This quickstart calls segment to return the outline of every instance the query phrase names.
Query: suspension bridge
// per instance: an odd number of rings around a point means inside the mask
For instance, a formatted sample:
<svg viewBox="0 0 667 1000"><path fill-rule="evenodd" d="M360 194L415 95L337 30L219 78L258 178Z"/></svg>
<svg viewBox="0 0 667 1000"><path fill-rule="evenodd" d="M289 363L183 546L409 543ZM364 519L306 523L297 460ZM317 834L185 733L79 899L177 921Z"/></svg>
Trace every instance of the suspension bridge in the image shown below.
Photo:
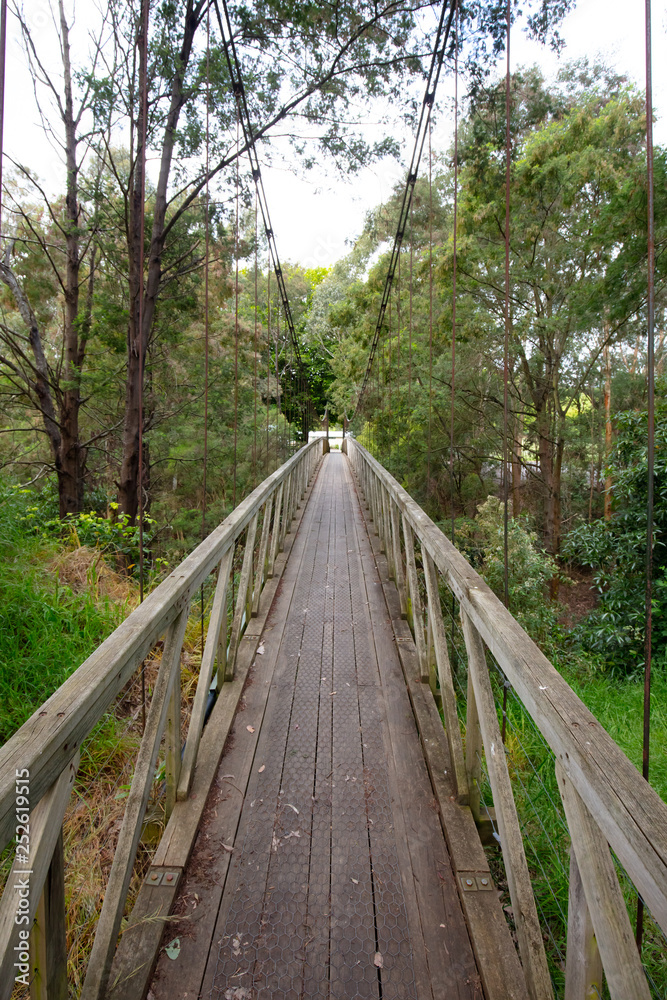
<svg viewBox="0 0 667 1000"><path fill-rule="evenodd" d="M667 921L667 807L461 553L368 449L345 431L340 454L321 436L303 444L240 503L0 749L0 851L12 859L0 901L0 998L126 1000L366 998L406 1000L594 1000L664 1000ZM354 414L361 413L385 357L381 344L419 167L449 35L454 24L458 59L458 3L443 4L379 316ZM228 12L224 2L215 9L292 351L290 377L304 438L314 414L270 219ZM100 838L99 866L106 884L80 926L67 926L68 901L81 892L72 875L67 831L79 819L95 837L107 819L90 807L86 791L110 771L116 819ZM114 774L110 757L91 767L89 748L105 720L146 678L147 662L154 670L142 697L141 739L129 774ZM195 603L209 593L209 610L201 614L202 662L192 687L183 644ZM649 380L652 387L653 261L651 216L649 223ZM93 942L83 962L71 957L83 933ZM509 218L506 214L506 323L509 315ZM143 30L143 99L146 103L147 30ZM140 425L139 522L144 518ZM633 929L629 912L638 905L641 916Z"/></svg>
<svg viewBox="0 0 667 1000"><path fill-rule="evenodd" d="M632 883L658 929L667 930L667 807L442 532L359 442L346 438L343 454L329 453L325 437L304 446L255 490L135 611L0 751L0 830L3 847L17 836L15 860L0 903L0 997L10 999L18 976L36 998L68 996L66 897L71 893L61 825L77 804L77 767L86 741L153 649L159 663L108 876L80 994L84 999L254 997L551 998L554 960L560 953L567 1000L609 995L620 1000L663 995L645 978L623 892ZM552 944L542 902L532 892L536 868L514 798L520 776L509 772L499 720L500 670L548 749L569 849L565 940ZM191 603L209 576L215 587L197 688L186 715L181 651ZM129 908L127 902L160 760L166 823ZM242 561L227 626L235 548ZM219 694L205 726L206 708L213 679Z"/></svg>

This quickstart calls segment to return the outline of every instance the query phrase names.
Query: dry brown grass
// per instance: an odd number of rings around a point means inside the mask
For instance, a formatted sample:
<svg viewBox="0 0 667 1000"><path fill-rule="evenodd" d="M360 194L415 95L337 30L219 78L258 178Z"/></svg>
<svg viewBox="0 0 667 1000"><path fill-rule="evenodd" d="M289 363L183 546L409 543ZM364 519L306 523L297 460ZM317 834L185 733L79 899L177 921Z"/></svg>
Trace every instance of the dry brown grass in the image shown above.
<svg viewBox="0 0 667 1000"><path fill-rule="evenodd" d="M117 698L112 710L100 722L83 746L80 767L63 826L66 869L67 941L69 995L73 998L80 994L121 826L137 753L141 742L143 709L141 675L138 671ZM109 567L100 552L82 546L59 556L48 568L62 583L79 592L87 588L98 600L109 599L126 605L128 614L136 603L136 586ZM129 915L143 880L150 866L156 843L164 827L164 783L161 769L165 754L161 751L144 827L145 833L139 848L125 911ZM183 737L187 732L203 651L201 615L196 601L187 627L181 661L181 724ZM162 645L160 640L145 661L144 676L148 707L161 661ZM23 1000L24 993L14 991L13 1000ZM208 626L208 615L204 616L204 635Z"/></svg>
<svg viewBox="0 0 667 1000"><path fill-rule="evenodd" d="M115 571L108 564L101 550L80 546L72 550L60 554L49 564L48 569L60 582L69 586L77 593L87 590L95 600L107 598L115 602L128 605L128 613L139 602L136 581Z"/></svg>

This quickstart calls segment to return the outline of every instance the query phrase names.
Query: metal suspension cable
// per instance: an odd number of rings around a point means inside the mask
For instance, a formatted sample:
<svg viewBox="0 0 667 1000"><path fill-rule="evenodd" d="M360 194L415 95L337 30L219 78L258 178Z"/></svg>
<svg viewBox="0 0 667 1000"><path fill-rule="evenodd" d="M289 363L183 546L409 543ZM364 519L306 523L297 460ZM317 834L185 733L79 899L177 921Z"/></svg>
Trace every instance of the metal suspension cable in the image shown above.
<svg viewBox="0 0 667 1000"><path fill-rule="evenodd" d="M508 394L509 340L510 312L510 231L511 132L510 123L511 101L510 78L511 0L507 0L506 11L506 50L507 54L506 71L506 150L505 223L505 287L504 320L503 389L503 579L504 604L509 610L509 528L508 505ZM506 736L508 683L506 679L503 686L502 720L501 737L504 745Z"/></svg>
<svg viewBox="0 0 667 1000"><path fill-rule="evenodd" d="M644 678L642 775L648 781L650 757L651 684L652 654L652 570L654 535L654 475L655 453L655 372L654 354L655 286L654 278L655 264L654 174L652 73L651 0L645 0L646 121L647 189L647 416L648 430L647 453L647 477L646 583L645 594L645 659ZM641 955L644 917L644 903L638 896L636 930L636 943Z"/></svg>
<svg viewBox="0 0 667 1000"><path fill-rule="evenodd" d="M377 320L364 377L352 418L358 413L369 379L382 328L408 220L420 162L430 125L433 105L457 0L443 0L436 38L428 74L425 94L422 103L419 122L403 196L397 229Z"/></svg>
<svg viewBox="0 0 667 1000"><path fill-rule="evenodd" d="M206 179L205 196L205 250L204 273L204 413L203 446L202 505L201 532L201 540L205 541L206 533L207 490L209 389L209 267L210 245L210 190L209 179L210 153L210 11L207 11L206 87L206 115L205 138ZM205 598L203 582L200 588L200 637L203 656L205 633L205 624L204 620Z"/></svg>
<svg viewBox="0 0 667 1000"><path fill-rule="evenodd" d="M429 321L428 328L429 360L429 374L428 391L429 395L428 416L427 464L427 471L426 494L428 495L431 476L432 415L433 403L433 382L432 378L433 366L433 207L432 184L432 129L429 121L428 141L429 169L428 173L429 195Z"/></svg>
<svg viewBox="0 0 667 1000"><path fill-rule="evenodd" d="M450 418L450 494L451 516L451 541L455 545L455 522L454 439L456 371L456 322L457 288L458 213L458 60L459 38L459 4L456 0L455 7L455 67L454 78L455 82L454 101L454 201L452 301L451 399Z"/></svg>
<svg viewBox="0 0 667 1000"><path fill-rule="evenodd" d="M503 395L503 533L504 565L504 604L509 609L508 536L508 490L509 486L508 471L508 401L510 298L510 191L511 169L511 136L510 49L511 21L511 0L507 0L506 13L506 51L507 55L506 70L506 148L505 225L505 290L504 315Z"/></svg>
<svg viewBox="0 0 667 1000"><path fill-rule="evenodd" d="M234 341L234 363L235 367L234 386L234 455L233 478L233 503L235 509L237 502L237 468L238 446L238 410L239 396L238 392L239 378L239 221L240 205L239 201L240 189L239 151L240 145L240 114L237 107L237 141L235 208L234 248L235 264L234 305L234 328L235 332Z"/></svg>
<svg viewBox="0 0 667 1000"><path fill-rule="evenodd" d="M142 24L143 34L140 53L140 69L141 121L140 134L141 149L138 153L138 165L141 171L140 178L140 237L138 268L138 319L139 365L138 414L139 423L138 462L139 572L139 600L141 604L144 599L144 530L143 469L144 459L143 436L144 415L143 410L143 389L145 366L145 357L148 347L144 351L143 332L144 302L145 222L146 168L147 117L148 113L148 76L147 72L148 52L148 35L150 0L145 0L142 11ZM142 732L146 731L146 693L145 660L142 660L140 669L142 698Z"/></svg>
<svg viewBox="0 0 667 1000"><path fill-rule="evenodd" d="M0 0L0 232L2 232L1 224L2 220L3 194L2 188L3 178L4 123L5 87L6 45L7 0Z"/></svg>
<svg viewBox="0 0 667 1000"><path fill-rule="evenodd" d="M307 372L301 353L290 306L265 192L255 140L246 99L246 94L235 44L226 0L222 0L223 18L218 0L214 0L215 7L233 92L235 96L251 167L252 175L256 188L263 224L284 313L299 370L304 379L304 384L308 385ZM302 433L307 434L306 415L304 402ZM311 396L309 400L311 412L315 411Z"/></svg>

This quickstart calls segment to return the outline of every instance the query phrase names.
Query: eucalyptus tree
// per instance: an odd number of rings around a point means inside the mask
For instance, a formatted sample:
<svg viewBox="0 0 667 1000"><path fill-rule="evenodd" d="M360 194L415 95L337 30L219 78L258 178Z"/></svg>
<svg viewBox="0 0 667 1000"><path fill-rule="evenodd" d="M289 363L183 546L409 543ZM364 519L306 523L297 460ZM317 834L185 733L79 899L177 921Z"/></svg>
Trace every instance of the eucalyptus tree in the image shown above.
<svg viewBox="0 0 667 1000"><path fill-rule="evenodd" d="M58 0L53 19L60 55L60 70L51 70L46 52L40 50L22 4L13 4L32 76L40 117L65 170L65 197L52 197L40 177L39 164L14 164L17 183L6 188L5 231L13 234L6 238L0 263L0 279L10 291L16 316L0 326L0 341L6 351L0 360L4 376L23 402L38 413L49 445L51 462L57 477L61 516L81 509L88 441L80 439L80 416L83 403L81 380L90 333L97 248L95 237L95 171L92 180L92 198L81 193L81 169L90 147L92 85L78 86L71 56L70 25L63 0ZM31 271L43 264L51 277L54 298L62 297L61 329L56 334L48 329L47 317L39 307L36 290L30 291ZM91 73L95 73L105 26L102 18L92 49ZM97 127L109 127L101 118ZM48 341L55 338L55 350Z"/></svg>
<svg viewBox="0 0 667 1000"><path fill-rule="evenodd" d="M142 67L145 5L139 0L110 0L109 14L113 27L113 54L106 55L107 73L91 75L103 121L113 108L122 118L130 138L131 168L129 179L121 184L126 210L129 281L128 359L125 420L119 490L120 506L134 518L138 507L139 448L141 377L164 276L163 256L175 224L213 181L223 187L233 181L233 165L247 152L243 139L238 139L238 95L232 94L225 53L218 27L219 4L208 0L150 3L147 66ZM397 153L386 102L399 104L401 114L416 115L420 98L411 98L405 83L413 77L421 79L438 5L421 0L345 0L327 4L293 4L280 0L263 0L252 5L229 5L253 131L263 156L272 157L269 139L282 134L303 167L310 166L324 153L338 170L352 172L373 158ZM491 0L479 0L462 10L461 36L469 38L471 58L480 65L502 45L504 17ZM145 284L140 273L142 165L145 152L159 161L154 210L147 242ZM538 1L530 5L529 28L535 36L546 38L573 2L569 0L546 6ZM370 142L363 126L370 109L376 112L383 101L386 135ZM142 149L143 124L141 110L147 97L146 150ZM148 80L148 95L143 94L143 78Z"/></svg>
<svg viewBox="0 0 667 1000"><path fill-rule="evenodd" d="M640 190L645 182L645 116L642 96L620 78L610 79L604 70L580 68L566 71L562 87L548 88L537 70L515 73L512 82L513 143L510 186L510 389L513 410L535 446L542 491L542 531L548 553L558 555L561 535L561 493L567 416L585 390L606 345L621 338L638 305L618 312L606 297L609 273L623 246L643 225L637 217L625 232L614 231L611 219L621 193L630 187ZM485 341L488 356L497 360L503 357L505 290L505 176L503 115L504 83L476 96L465 124L461 146L460 244L458 257L459 293L474 302L469 333ZM451 247L441 257L441 277L449 281L452 262Z"/></svg>

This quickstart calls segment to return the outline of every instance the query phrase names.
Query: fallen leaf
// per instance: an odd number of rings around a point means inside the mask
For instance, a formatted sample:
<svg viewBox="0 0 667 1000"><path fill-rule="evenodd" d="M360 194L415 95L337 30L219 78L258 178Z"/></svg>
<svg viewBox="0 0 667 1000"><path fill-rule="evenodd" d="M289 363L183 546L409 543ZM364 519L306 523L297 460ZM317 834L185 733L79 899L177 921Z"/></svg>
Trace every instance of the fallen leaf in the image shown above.
<svg viewBox="0 0 667 1000"><path fill-rule="evenodd" d="M299 810L293 805L288 803L288 807L294 811L298 816L299 814Z"/></svg>
<svg viewBox="0 0 667 1000"><path fill-rule="evenodd" d="M381 953L377 952L374 957L374 966L380 969L382 969L384 965L383 957Z"/></svg>
<svg viewBox="0 0 667 1000"><path fill-rule="evenodd" d="M337 694L337 691L332 691L330 694L330 696L333 696Z"/></svg>
<svg viewBox="0 0 667 1000"><path fill-rule="evenodd" d="M261 765L263 766L260 766L258 774L259 773L263 773L265 769L265 765Z"/></svg>
<svg viewBox="0 0 667 1000"><path fill-rule="evenodd" d="M276 837L275 832L272 837L272 850L277 853L277 850L280 845L280 839Z"/></svg>
<svg viewBox="0 0 667 1000"><path fill-rule="evenodd" d="M293 837L298 838L302 837L300 831L292 831L284 837L285 840Z"/></svg>
<svg viewBox="0 0 667 1000"><path fill-rule="evenodd" d="M227 845L223 843L222 845L223 849L229 853L233 853L234 847L230 845Z"/></svg>
<svg viewBox="0 0 667 1000"><path fill-rule="evenodd" d="M261 643L260 643L257 649L257 653L260 655L264 655L265 651L265 647L263 642Z"/></svg>
<svg viewBox="0 0 667 1000"><path fill-rule="evenodd" d="M356 878L351 878L351 880L354 884L358 885L359 884L359 880L355 879Z"/></svg>
<svg viewBox="0 0 667 1000"><path fill-rule="evenodd" d="M168 957L172 960L176 960L180 953L181 947L180 943L180 939L177 937L171 941L168 945L166 945L164 950Z"/></svg>
<svg viewBox="0 0 667 1000"><path fill-rule="evenodd" d="M253 733L255 732L255 728L253 726L249 725L246 728L248 732Z"/></svg>
<svg viewBox="0 0 667 1000"><path fill-rule="evenodd" d="M241 953L241 943L239 938L235 937L232 941L232 954L237 958Z"/></svg>

